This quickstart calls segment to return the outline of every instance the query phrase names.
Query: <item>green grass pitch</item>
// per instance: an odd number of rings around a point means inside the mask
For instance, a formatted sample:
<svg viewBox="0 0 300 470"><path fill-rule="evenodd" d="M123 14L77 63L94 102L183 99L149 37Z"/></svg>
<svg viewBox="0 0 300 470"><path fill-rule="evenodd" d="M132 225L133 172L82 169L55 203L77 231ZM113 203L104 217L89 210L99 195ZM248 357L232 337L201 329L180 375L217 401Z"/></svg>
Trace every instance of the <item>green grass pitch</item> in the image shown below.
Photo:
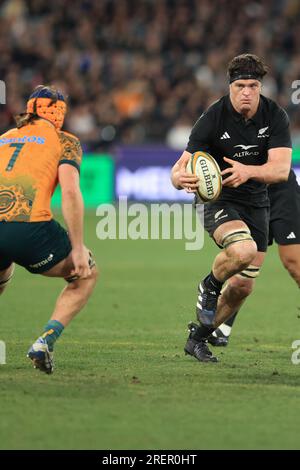
<svg viewBox="0 0 300 470"><path fill-rule="evenodd" d="M49 316L63 281L34 276L19 268L12 283L0 300L0 339L7 344L7 364L0 367L0 449L296 449L300 449L299 430L300 406L300 367L291 363L292 342L300 338L300 312L299 291L280 263L275 246L270 249L253 295L248 300L237 322L228 349L214 349L220 360L219 364L201 364L182 353L187 334L187 322L194 319L196 284L209 270L217 249L210 240L206 240L205 249L198 252L184 251L184 241L100 241L95 237L96 215L86 217L86 241L93 250L101 270L99 283L89 304L64 333L56 346L56 369L51 377L33 369L25 354L31 343L40 333Z"/></svg>

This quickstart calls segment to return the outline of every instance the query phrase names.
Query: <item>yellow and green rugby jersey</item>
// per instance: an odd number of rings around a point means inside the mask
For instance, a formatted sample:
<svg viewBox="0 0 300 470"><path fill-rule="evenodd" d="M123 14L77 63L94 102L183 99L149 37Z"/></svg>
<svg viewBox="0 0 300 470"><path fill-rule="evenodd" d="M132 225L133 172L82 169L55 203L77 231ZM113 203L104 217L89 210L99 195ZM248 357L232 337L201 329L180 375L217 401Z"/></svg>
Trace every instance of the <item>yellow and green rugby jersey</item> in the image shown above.
<svg viewBox="0 0 300 470"><path fill-rule="evenodd" d="M65 163L73 165L79 170L82 157L81 145L77 137L64 131L57 130L48 121L39 119L19 129L11 129L0 137L0 221L34 222L51 220L53 216L50 209L51 197L58 183L58 165Z"/></svg>

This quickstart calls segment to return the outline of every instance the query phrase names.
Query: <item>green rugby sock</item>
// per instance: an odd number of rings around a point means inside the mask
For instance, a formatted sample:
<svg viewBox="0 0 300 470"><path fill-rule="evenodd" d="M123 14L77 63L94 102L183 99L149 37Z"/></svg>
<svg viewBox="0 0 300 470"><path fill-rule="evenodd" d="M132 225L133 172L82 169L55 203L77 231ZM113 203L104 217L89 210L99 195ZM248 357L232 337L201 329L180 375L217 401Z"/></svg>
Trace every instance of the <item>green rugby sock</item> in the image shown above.
<svg viewBox="0 0 300 470"><path fill-rule="evenodd" d="M44 334L40 337L42 338L47 342L49 349L52 352L56 341L64 330L64 325L58 321L56 320L49 320L47 324L44 329Z"/></svg>

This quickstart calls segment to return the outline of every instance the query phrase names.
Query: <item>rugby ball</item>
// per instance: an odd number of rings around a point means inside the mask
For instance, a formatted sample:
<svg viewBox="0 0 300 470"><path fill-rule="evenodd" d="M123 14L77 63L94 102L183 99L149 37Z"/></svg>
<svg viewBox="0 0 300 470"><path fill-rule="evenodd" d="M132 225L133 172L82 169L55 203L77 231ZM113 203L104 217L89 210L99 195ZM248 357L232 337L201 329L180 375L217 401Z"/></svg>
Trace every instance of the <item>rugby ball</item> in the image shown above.
<svg viewBox="0 0 300 470"><path fill-rule="evenodd" d="M220 195L222 188L222 178L220 169L218 164L213 157L209 154L202 151L198 151L193 153L188 161L186 169L188 173L196 175L199 177L199 184L197 190L198 195L200 199L203 203L211 202L217 200Z"/></svg>

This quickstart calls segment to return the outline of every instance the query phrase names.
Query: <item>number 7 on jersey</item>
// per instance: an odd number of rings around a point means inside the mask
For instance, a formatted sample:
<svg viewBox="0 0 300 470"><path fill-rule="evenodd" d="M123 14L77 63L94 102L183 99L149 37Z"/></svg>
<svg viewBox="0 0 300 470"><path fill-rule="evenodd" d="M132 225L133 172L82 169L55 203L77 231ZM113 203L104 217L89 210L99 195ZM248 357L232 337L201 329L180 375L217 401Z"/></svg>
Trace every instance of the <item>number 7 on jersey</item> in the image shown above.
<svg viewBox="0 0 300 470"><path fill-rule="evenodd" d="M17 159L22 149L25 144L23 143L13 143L9 145L11 146L9 147L14 147L15 149L11 158L10 159L6 168L5 171L10 171L12 170Z"/></svg>

